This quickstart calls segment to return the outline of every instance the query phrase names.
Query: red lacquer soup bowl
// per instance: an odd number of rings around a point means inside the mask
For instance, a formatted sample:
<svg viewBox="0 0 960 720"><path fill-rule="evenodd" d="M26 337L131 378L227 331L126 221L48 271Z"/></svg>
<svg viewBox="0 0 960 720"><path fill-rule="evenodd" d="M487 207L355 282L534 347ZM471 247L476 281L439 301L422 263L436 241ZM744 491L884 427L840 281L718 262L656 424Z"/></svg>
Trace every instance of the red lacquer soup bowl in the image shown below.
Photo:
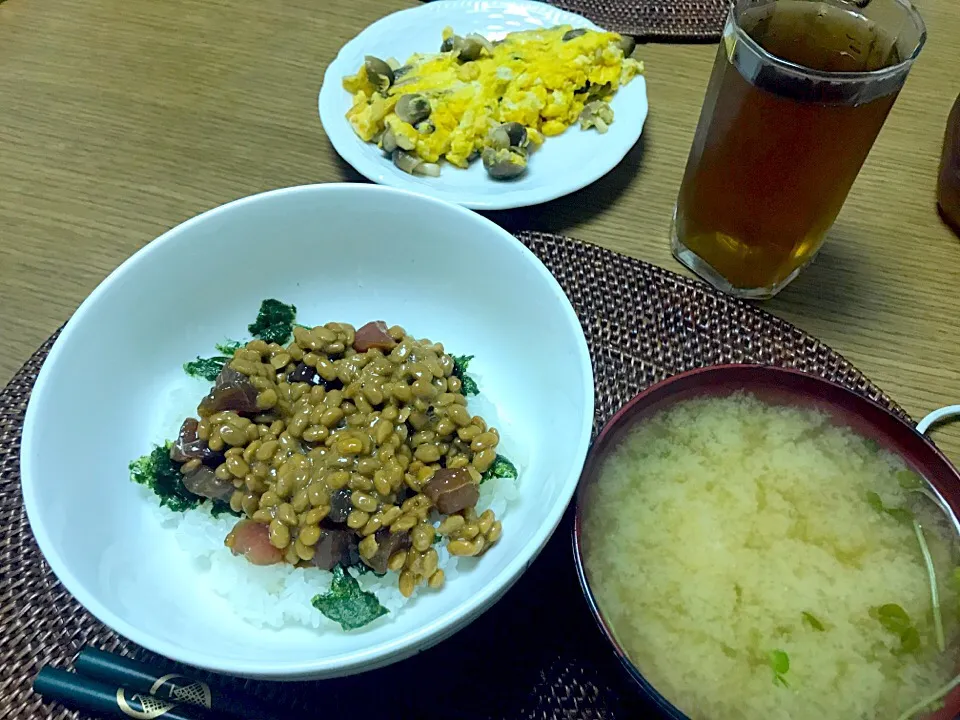
<svg viewBox="0 0 960 720"><path fill-rule="evenodd" d="M743 365L721 365L694 370L671 377L643 391L624 406L603 428L588 457L576 498L577 503L574 530L574 555L581 584L592 613L626 671L638 688L666 717L687 720L686 716L666 699L645 679L642 668L635 667L617 640L591 588L591 569L584 559L583 509L590 500L591 488L598 480L603 462L634 425L679 402L695 398L718 397L744 392L770 403L817 410L828 414L838 425L847 426L887 450L900 456L907 465L926 479L952 514L952 525L960 533L960 474L940 451L910 424L876 403L835 383L799 371L769 366ZM960 714L960 688L956 688L944 699L942 708L924 716L927 720L952 720Z"/></svg>

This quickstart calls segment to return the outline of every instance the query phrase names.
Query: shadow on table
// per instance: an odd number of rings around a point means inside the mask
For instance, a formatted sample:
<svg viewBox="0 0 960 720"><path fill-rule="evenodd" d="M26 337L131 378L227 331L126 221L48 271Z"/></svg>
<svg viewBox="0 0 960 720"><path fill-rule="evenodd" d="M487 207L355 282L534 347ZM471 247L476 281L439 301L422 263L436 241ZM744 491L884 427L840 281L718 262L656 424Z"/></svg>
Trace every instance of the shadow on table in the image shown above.
<svg viewBox="0 0 960 720"><path fill-rule="evenodd" d="M481 212L487 217L511 232L530 230L561 233L567 228L585 222L607 210L629 186L636 176L645 156L647 140L646 130L637 142L614 169L598 180L579 191L543 204L512 210ZM364 183L371 182L335 153L342 181ZM509 192L509 185L504 184L505 192Z"/></svg>
<svg viewBox="0 0 960 720"><path fill-rule="evenodd" d="M858 305L870 304L876 285L865 281L865 264L853 240L854 230L835 225L829 232L828 236L816 259L776 298L765 305L765 309L775 312L783 310L795 310L799 306L815 307L822 311L829 307L832 314L853 311L848 305L854 297Z"/></svg>
<svg viewBox="0 0 960 720"><path fill-rule="evenodd" d="M333 149L331 144L330 149L335 158L340 171L341 178L340 182L371 184L373 183L357 171L338 154Z"/></svg>
<svg viewBox="0 0 960 720"><path fill-rule="evenodd" d="M593 183L574 193L543 204L517 209L481 213L511 232L526 230L561 233L572 226L585 222L607 210L623 193L633 181L642 165L647 145L647 133L645 132L614 169Z"/></svg>

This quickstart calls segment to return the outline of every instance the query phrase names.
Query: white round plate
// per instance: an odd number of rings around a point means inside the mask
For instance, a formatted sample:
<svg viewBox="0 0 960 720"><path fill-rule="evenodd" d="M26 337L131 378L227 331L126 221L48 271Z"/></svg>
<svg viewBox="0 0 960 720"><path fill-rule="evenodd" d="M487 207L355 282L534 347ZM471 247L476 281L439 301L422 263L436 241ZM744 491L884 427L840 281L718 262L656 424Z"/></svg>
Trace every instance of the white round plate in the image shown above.
<svg viewBox="0 0 960 720"><path fill-rule="evenodd" d="M21 457L22 491L31 528L48 563L66 588L101 621L142 646L179 661L218 672L278 680L337 676L375 668L418 652L452 634L495 602L530 564L555 529L575 489L590 440L593 417L593 379L589 351L575 312L554 277L526 247L491 221L461 207L395 189L356 183L287 188L233 201L187 221L147 245L111 274L80 306L52 348L33 389L24 424ZM374 318L400 324L416 335L442 341L451 352L474 354L470 369L481 389L469 405L501 430L503 452L518 466L517 499L503 515L503 537L481 558L469 558L440 592L420 592L406 607L355 631L257 627L245 621L220 593L224 588L181 546L176 533L158 523L155 498L129 480L128 462L175 434L211 384L185 376L181 363L212 351L214 342L241 337L265 297L294 303L301 323L345 321L358 326ZM228 562L233 562L219 532L207 539ZM242 579L263 568L233 563Z"/></svg>
<svg viewBox="0 0 960 720"><path fill-rule="evenodd" d="M351 96L342 86L342 78L356 73L367 54L404 61L414 53L438 50L443 29L449 25L459 34L478 33L494 40L508 33L562 25L600 29L584 17L545 4L526 0L439 0L381 18L345 45L327 69L319 96L319 113L324 129L337 152L362 175L377 183L415 191L478 210L494 210L522 207L549 201L581 189L613 169L640 138L648 108L644 76L639 76L618 91L611 103L616 118L606 135L573 127L560 136L550 138L531 156L527 173L515 180L507 182L491 180L478 161L465 170L443 163L440 178L415 177L399 170L372 144L363 142L355 133L345 116L351 106Z"/></svg>

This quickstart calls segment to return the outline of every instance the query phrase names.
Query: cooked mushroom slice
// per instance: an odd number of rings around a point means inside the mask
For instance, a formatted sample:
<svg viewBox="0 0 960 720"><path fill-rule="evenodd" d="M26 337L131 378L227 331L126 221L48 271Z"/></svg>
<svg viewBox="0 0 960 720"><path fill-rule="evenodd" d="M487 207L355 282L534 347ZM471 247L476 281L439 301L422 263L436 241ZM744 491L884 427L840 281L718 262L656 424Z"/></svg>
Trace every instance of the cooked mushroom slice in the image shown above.
<svg viewBox="0 0 960 720"><path fill-rule="evenodd" d="M520 175L525 171L527 164L525 153L519 148L496 149L487 147L483 151L481 156L484 167L492 179L503 180L514 178Z"/></svg>
<svg viewBox="0 0 960 720"><path fill-rule="evenodd" d="M436 177L440 176L440 168L438 164L426 162L414 154L399 148L393 152L393 162L396 167L403 171L413 175Z"/></svg>
<svg viewBox="0 0 960 720"><path fill-rule="evenodd" d="M480 35L476 34L468 34L462 41L459 48L459 61L466 62L474 61L480 58L484 50L491 52L493 48L491 43L487 39ZM454 49L458 49L457 44L455 39L454 44Z"/></svg>
<svg viewBox="0 0 960 720"><path fill-rule="evenodd" d="M606 102L598 101L592 101L585 106L579 117L579 123L582 130L584 130L594 127L602 134L607 132L608 126L613 122L614 116L613 110Z"/></svg>
<svg viewBox="0 0 960 720"><path fill-rule="evenodd" d="M636 40L632 36L626 35L622 35L619 41L619 45L623 52L623 56L626 58L631 56L636 47Z"/></svg>
<svg viewBox="0 0 960 720"><path fill-rule="evenodd" d="M490 145L493 149L498 150L508 149L510 146L510 140L509 135L502 125L492 130L489 135L490 141Z"/></svg>
<svg viewBox="0 0 960 720"><path fill-rule="evenodd" d="M373 56L365 56L365 68L367 77L380 92L384 92L394 83L394 71L386 62Z"/></svg>
<svg viewBox="0 0 960 720"><path fill-rule="evenodd" d="M440 49L441 52L450 52L459 48L460 44L462 44L462 38L456 35L453 35L442 42Z"/></svg>
<svg viewBox="0 0 960 720"><path fill-rule="evenodd" d="M592 84L588 90L588 96L591 100L608 96L612 93L612 87L610 83L603 83L601 84Z"/></svg>
<svg viewBox="0 0 960 720"><path fill-rule="evenodd" d="M516 122L508 122L499 126L492 131L490 137L493 148L499 150L506 149L511 147L518 148L526 148L529 142L527 131L525 127L521 124Z"/></svg>
<svg viewBox="0 0 960 720"><path fill-rule="evenodd" d="M401 120L410 124L415 125L428 118L431 112L431 108L429 100L424 96L420 94L405 94L400 97L397 102L395 107L395 111L397 115Z"/></svg>
<svg viewBox="0 0 960 720"><path fill-rule="evenodd" d="M393 152L392 158L394 165L399 169L410 174L414 174L415 170L422 163L421 159L415 155L401 149L398 149Z"/></svg>
<svg viewBox="0 0 960 720"><path fill-rule="evenodd" d="M413 151L416 147L416 142L405 134L395 134L395 140L398 147L403 150L408 151Z"/></svg>
<svg viewBox="0 0 960 720"><path fill-rule="evenodd" d="M383 151L388 154L392 154L398 147L397 138L391 127L387 127L382 134L380 141L380 145Z"/></svg>
<svg viewBox="0 0 960 720"><path fill-rule="evenodd" d="M568 30L562 37L562 41L565 42L569 41L586 34L588 30L581 28Z"/></svg>
<svg viewBox="0 0 960 720"><path fill-rule="evenodd" d="M492 54L494 48L494 44L484 36L479 34L471 33L466 36L466 39L472 39L480 43L484 50Z"/></svg>

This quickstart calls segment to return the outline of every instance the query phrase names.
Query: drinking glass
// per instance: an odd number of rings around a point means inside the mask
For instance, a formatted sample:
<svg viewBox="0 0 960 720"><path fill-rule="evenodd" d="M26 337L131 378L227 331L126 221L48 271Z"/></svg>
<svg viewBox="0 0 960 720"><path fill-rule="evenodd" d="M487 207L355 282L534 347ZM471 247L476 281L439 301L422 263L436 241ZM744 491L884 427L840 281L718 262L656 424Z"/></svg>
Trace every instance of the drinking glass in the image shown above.
<svg viewBox="0 0 960 720"><path fill-rule="evenodd" d="M722 291L744 298L770 298L782 289L815 257L926 39L923 19L907 0L734 0L727 19L677 201L671 230L673 254L685 265Z"/></svg>

